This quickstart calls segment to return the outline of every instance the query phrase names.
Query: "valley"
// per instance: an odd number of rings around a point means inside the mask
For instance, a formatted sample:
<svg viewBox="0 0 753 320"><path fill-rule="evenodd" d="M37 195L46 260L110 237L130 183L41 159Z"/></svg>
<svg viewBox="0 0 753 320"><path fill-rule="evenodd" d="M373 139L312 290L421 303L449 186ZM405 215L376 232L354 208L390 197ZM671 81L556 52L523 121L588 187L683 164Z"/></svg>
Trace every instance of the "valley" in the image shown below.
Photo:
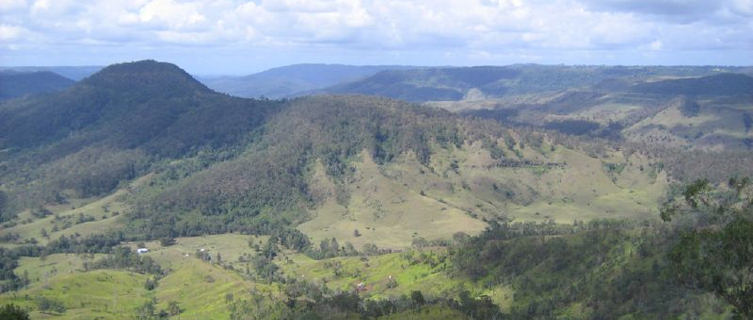
<svg viewBox="0 0 753 320"><path fill-rule="evenodd" d="M174 64L148 60L112 65L55 92L26 95L0 102L0 305L12 304L25 308L33 319L271 319L414 319L683 318L728 319L745 306L710 288L681 286L677 249L688 234L706 227L720 231L750 218L749 184L739 178L753 176L752 146L753 84L750 68L561 66L515 65L503 67L432 68L295 65L252 77L233 79L236 90L244 80L295 87L300 91L280 91L270 97L301 96L287 99L243 98L213 91ZM704 210L675 203L695 199L691 191L704 192ZM338 69L329 77L305 77L307 68ZM684 209L692 213L671 221L665 214ZM694 181L707 182L692 190ZM724 211L723 219L709 216Z"/></svg>

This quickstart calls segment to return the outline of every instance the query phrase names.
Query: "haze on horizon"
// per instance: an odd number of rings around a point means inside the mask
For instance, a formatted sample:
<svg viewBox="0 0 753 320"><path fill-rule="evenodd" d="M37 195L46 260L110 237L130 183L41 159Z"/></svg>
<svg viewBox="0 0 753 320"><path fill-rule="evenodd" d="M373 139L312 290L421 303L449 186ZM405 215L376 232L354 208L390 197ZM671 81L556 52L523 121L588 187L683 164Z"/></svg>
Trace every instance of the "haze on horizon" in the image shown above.
<svg viewBox="0 0 753 320"><path fill-rule="evenodd" d="M199 1L155 0L116 1L52 0L1 0L0 8L0 66L36 65L100 65L144 59L154 59L175 63L194 74L246 74L277 66L299 63L336 63L360 65L502 65L514 63L640 65L753 65L753 0L532 0L436 0L432 1L362 0Z"/></svg>

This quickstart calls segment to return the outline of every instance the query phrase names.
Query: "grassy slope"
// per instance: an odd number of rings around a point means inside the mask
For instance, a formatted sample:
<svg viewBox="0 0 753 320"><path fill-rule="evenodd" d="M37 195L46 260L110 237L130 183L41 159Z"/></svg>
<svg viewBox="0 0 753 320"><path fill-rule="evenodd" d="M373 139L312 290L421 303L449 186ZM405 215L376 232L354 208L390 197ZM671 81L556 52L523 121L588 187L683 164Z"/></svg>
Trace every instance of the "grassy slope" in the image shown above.
<svg viewBox="0 0 753 320"><path fill-rule="evenodd" d="M374 243L381 247L399 248L409 246L414 238L447 239L457 232L476 234L486 226L480 219L505 216L518 220L542 221L549 219L565 223L596 218L646 218L654 215L656 203L666 188L667 180L663 172L656 175L648 171L650 160L638 155L625 156L617 151L597 159L582 152L558 146L553 149L546 143L540 148L517 146L505 151L505 158L517 159L516 151L523 159L566 164L561 167L532 166L524 167L499 167L480 143L464 144L461 148L437 149L428 167L419 163L411 153L405 154L392 163L377 165L365 151L355 165L355 174L343 185L349 195L346 201L336 201L337 188L320 163L316 163L311 180L312 187L325 201L311 212L312 219L300 225L299 229L317 241L334 237L343 243L348 240L358 248L367 243ZM44 245L48 239L41 237L41 229L46 229L51 239L74 234L88 235L119 226L120 220L114 213L130 210L123 197L132 187L142 185L152 176L148 175L103 198L76 200L67 205L47 207L59 217L73 221L82 213L95 218L92 222L73 224L68 228L62 228L64 222L55 222L54 215L35 220L27 210L15 221L32 221L1 230L0 234L17 233L24 239L34 238ZM611 172L604 167L606 163L624 165L623 169ZM61 231L52 232L52 227L57 224ZM357 228L361 236L353 234ZM510 199L505 192L514 194Z"/></svg>
<svg viewBox="0 0 753 320"><path fill-rule="evenodd" d="M689 147L701 145L713 149L722 149L726 146L722 142L728 139L736 140L753 139L753 130L746 129L741 112L753 112L753 103L734 103L728 104L723 102L711 100L703 100L698 102L701 107L699 114L691 116L683 114L677 106L672 106L658 113L635 124L624 131L627 138L634 141L657 141L663 143Z"/></svg>
<svg viewBox="0 0 753 320"><path fill-rule="evenodd" d="M211 235L196 237L184 237L176 238L176 245L165 247L160 246L158 241L146 242L145 245L151 251L146 255L156 260L162 266L169 269L177 269L187 261L193 261L195 253L202 248L215 259L218 252L221 255L222 263L231 265L239 270L245 268L245 263L239 262L239 258L243 256L254 256L256 252L249 245L250 242L260 244L266 242L267 236L252 236L236 234L222 234L220 235ZM135 249L137 244L135 243L128 243L128 245Z"/></svg>
<svg viewBox="0 0 753 320"><path fill-rule="evenodd" d="M181 315L181 319L206 319L210 318L221 319L229 318L229 313L226 301L226 297L229 293L236 297L241 297L250 290L255 289L264 292L273 292L270 287L252 283L236 273L208 263L199 262L195 257L189 257L182 263L173 265L174 270L164 278L160 280L160 286L156 289L156 296L159 302L159 308L167 309L169 301L176 301L184 311Z"/></svg>
<svg viewBox="0 0 753 320"><path fill-rule="evenodd" d="M153 258L164 268L169 270L168 275L159 280L159 286L153 291L147 291L144 287L145 280L152 276L117 270L105 270L83 271L83 261L92 261L92 257L69 254L54 254L44 258L23 258L14 273L21 275L26 271L31 281L31 285L20 291L0 295L0 304L12 302L22 306L36 309L34 297L43 296L63 303L68 310L61 315L43 314L37 311L32 312L33 318L78 319L91 319L98 317L105 319L125 319L134 314L136 308L153 298L157 298L156 310L167 309L170 302L175 300L182 309L181 319L229 318L226 295L231 294L236 297L244 297L249 290L254 290L270 297L279 297L279 291L276 285L259 284L244 278L241 274L207 262L202 262L193 255L197 249L204 248L215 256L216 252L221 252L224 261L236 262L241 255L254 253L248 244L250 236L228 234L203 237L178 238L176 246L160 247L155 241L145 244L152 250L146 255ZM253 237L253 241L258 242L266 239Z"/></svg>
<svg viewBox="0 0 753 320"><path fill-rule="evenodd" d="M84 262L90 262L102 257L100 254L88 256L77 255L73 254L53 254L44 258L30 257L22 257L19 262L19 266L14 272L19 276L27 275L32 284L41 283L48 283L53 276L68 274L84 271Z"/></svg>
<svg viewBox="0 0 753 320"><path fill-rule="evenodd" d="M48 318L63 319L93 319L98 317L102 319L119 319L126 318L133 314L136 308L151 298L151 293L144 288L144 283L148 276L125 271L105 270L97 270L88 272L75 272L55 275L47 281L34 284L28 288L15 293L6 293L0 296L0 303L15 303L24 307L36 308L35 297L45 297L62 303L67 309L63 314L43 313L37 310L31 311L32 319L44 319Z"/></svg>
<svg viewBox="0 0 753 320"><path fill-rule="evenodd" d="M351 197L346 205L341 205L330 199L315 212L315 218L299 226L299 229L311 236L315 241L333 237L343 241L349 241L359 248L366 243L374 243L381 247L404 247L409 245L414 236L420 236L428 239L449 238L453 233L461 231L469 233L479 233L486 225L482 222L472 218L456 208L450 208L434 199L421 195L419 190L412 189L384 175L368 154L365 152L361 154L362 161L357 164L355 177L348 186ZM362 236L355 236L354 230L358 229Z"/></svg>
<svg viewBox="0 0 753 320"><path fill-rule="evenodd" d="M450 262L446 252L442 249L434 250L410 250L405 252L388 254L364 258L360 257L340 257L322 260L314 260L302 254L287 254L279 258L277 262L282 268L284 275L325 284L333 290L351 291L362 281L368 290L361 294L367 297L377 299L386 298L392 296L408 295L415 290L421 290L425 295L436 296L446 293L452 295L463 289L470 290L473 295L485 294L490 296L494 302L504 308L510 305L513 296L511 288L502 286L484 290L479 283L475 283L461 277L450 277ZM390 275L397 283L397 287L391 288L387 287ZM336 268L341 271L335 273Z"/></svg>
<svg viewBox="0 0 753 320"><path fill-rule="evenodd" d="M540 220L553 219L558 222L571 223L574 219L587 220L598 217L635 217L651 211L656 205L656 198L664 187L663 177L652 178L638 168L648 160L635 156L627 159L620 153L615 153L601 159L594 158L584 153L557 146L553 152L546 144L540 149L514 147L528 160L565 164L561 167L532 166L526 167L484 167L492 161L487 152L477 147L473 146L449 156L459 159L459 174L447 173L457 185L452 192L441 192L436 197L443 197L448 202L469 211L483 211L506 215L517 220ZM626 163L625 169L618 173L609 172L603 165L607 163ZM509 191L515 194L512 201L505 200L501 190ZM647 190L642 194L643 198L635 199L636 195L629 193L633 190ZM488 185L493 183L499 186L500 191L492 192ZM621 200L613 205L602 199ZM603 203L604 207L594 206L594 202ZM463 184L469 187L462 188Z"/></svg>
<svg viewBox="0 0 753 320"><path fill-rule="evenodd" d="M29 210L23 212L14 220L20 222L14 227L0 229L0 235L15 233L21 236L21 241L33 238L43 245L52 239L56 239L63 235L68 236L76 234L84 236L100 233L123 226L119 214L129 211L130 207L125 201L124 197L130 193L131 188L142 185L150 179L153 175L147 175L131 182L128 186L116 190L112 193L99 198L70 199L68 204L44 206L54 214L43 218L36 218L32 216ZM95 220L79 224L75 222L80 213ZM42 237L42 228L47 231L49 238ZM72 224L67 228L63 227L68 218ZM60 230L55 232L51 231L56 224ZM55 216L62 218L59 222L55 220ZM0 243L0 245L7 245L7 243Z"/></svg>
<svg viewBox="0 0 753 320"><path fill-rule="evenodd" d="M226 295L231 294L236 297L242 297L250 290L254 290L273 296L278 296L278 291L274 285L270 286L253 282L245 278L239 273L224 268L216 264L200 261L194 256L197 250L203 249L211 255L214 261L219 251L224 265L231 265L238 270L244 270L246 264L238 261L242 255L252 256L256 253L249 246L249 240L256 243L265 241L267 237L254 237L236 234L225 234L197 237L185 237L177 238L175 246L161 247L156 241L145 243L150 252L145 255L151 257L162 266L170 271L167 276L161 279L155 295L158 301L158 309L166 309L170 301L176 301L183 311L180 319L186 319L229 318L226 300ZM135 247L134 243L128 244Z"/></svg>
<svg viewBox="0 0 753 320"><path fill-rule="evenodd" d="M33 318L76 319L91 319L97 317L104 319L119 319L128 318L135 314L135 309L153 298L157 300L156 310L166 309L171 301L177 302L182 310L180 319L228 318L226 295L232 294L234 298L243 299L251 290L273 299L280 299L279 286L255 282L242 275L244 263L237 262L239 257L254 253L248 243L262 243L266 238L232 234L178 238L175 245L163 248L156 242L144 243L151 251L145 255L152 257L169 272L154 291L146 291L143 283L151 276L116 270L83 271L83 262L98 258L71 254L54 254L44 258L23 258L15 272L20 275L27 271L32 284L21 291L0 295L0 305L11 302L36 310L35 297L43 296L63 303L67 309L63 314L44 314L32 310ZM336 290L350 290L360 281L366 282L370 290L365 293L368 297L377 298L409 294L414 290L420 290L431 297L465 288L477 294L488 294L504 306L511 302L512 290L501 287L491 290L480 289L477 284L448 276L445 250L438 250L413 251L370 257L365 262L359 257L341 257L323 260L312 260L304 255L287 252L277 260L286 276L302 278L316 282L326 281L329 287ZM459 312L439 307L429 307L417 313L395 315L391 318L435 318L441 314L447 319L463 318ZM233 271L213 263L200 261L193 254L202 247L214 257L220 251L224 265L231 264L237 271ZM391 274L399 284L396 288L386 288L387 279ZM342 264L342 276L334 276L332 264Z"/></svg>
<svg viewBox="0 0 753 320"><path fill-rule="evenodd" d="M649 170L650 159L638 154L626 155L620 152L612 152L600 158L592 157L584 153L559 146L552 149L546 143L539 149L515 146L515 150L526 159L535 161L561 163L561 167L534 166L524 167L497 167L487 151L477 143L455 149L438 151L432 158L432 162L428 168L420 164L409 154L395 162L384 166L377 166L366 154L362 155L353 179L347 186L350 196L349 201L344 205L330 199L314 211L313 219L298 227L316 241L333 237L353 243L357 248L366 243L374 243L381 247L399 248L409 246L412 239L419 236L428 239L447 239L457 231L475 234L483 230L485 224L480 219L484 217L493 219L504 216L520 221L543 221L551 219L561 223L598 218L628 218L651 219L656 216L656 206L668 184L668 179L663 172L656 173ZM314 173L316 187L330 194L335 193L334 184L318 173ZM516 159L516 155L511 151L507 151L506 157ZM617 165L618 169L608 169L607 164ZM511 199L506 198L505 191L514 194ZM452 162L458 165L456 170L451 169ZM356 228L362 236L354 236Z"/></svg>

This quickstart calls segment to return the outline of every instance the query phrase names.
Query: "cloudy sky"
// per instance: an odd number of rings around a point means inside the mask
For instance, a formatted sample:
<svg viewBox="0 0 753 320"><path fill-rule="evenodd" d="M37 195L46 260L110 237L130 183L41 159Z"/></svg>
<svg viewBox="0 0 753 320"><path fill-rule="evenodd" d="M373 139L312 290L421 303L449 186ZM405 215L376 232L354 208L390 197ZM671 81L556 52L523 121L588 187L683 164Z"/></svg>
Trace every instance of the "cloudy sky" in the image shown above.
<svg viewBox="0 0 753 320"><path fill-rule="evenodd" d="M372 0L268 0L246 1L222 0L0 0L0 65L99 65L150 58L175 63L191 72L201 74L245 74L280 65L309 62L361 64L459 65L502 65L516 63L571 64L636 64L753 65L753 0Z"/></svg>

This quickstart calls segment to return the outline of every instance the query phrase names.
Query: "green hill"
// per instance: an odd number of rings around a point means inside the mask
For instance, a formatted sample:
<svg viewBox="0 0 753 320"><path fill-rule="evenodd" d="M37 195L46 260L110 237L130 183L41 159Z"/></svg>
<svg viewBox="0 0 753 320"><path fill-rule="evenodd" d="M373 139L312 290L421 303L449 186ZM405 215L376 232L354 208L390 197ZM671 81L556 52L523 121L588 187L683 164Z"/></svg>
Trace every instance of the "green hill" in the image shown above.
<svg viewBox="0 0 753 320"><path fill-rule="evenodd" d="M150 166L160 159L175 158L205 148L226 147L239 144L272 113L279 107L279 102L239 99L213 92L173 65L151 61L111 66L60 93L6 102L0 106L0 147L7 156L4 161L3 184L6 189L21 190L15 197L24 203L19 208L53 202L68 193L75 197L99 196L110 192L119 182L130 180L148 172ZM28 184L29 178L40 184Z"/></svg>

